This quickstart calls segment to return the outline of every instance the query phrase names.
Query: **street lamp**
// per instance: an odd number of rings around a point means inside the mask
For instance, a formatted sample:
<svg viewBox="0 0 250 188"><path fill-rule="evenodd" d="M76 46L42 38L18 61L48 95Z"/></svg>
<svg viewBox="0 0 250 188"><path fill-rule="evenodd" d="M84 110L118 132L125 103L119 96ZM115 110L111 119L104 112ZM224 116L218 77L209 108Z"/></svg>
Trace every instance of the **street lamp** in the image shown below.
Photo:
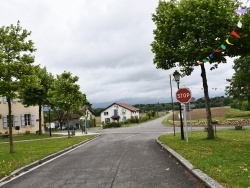
<svg viewBox="0 0 250 188"><path fill-rule="evenodd" d="M172 80L171 76L172 76L170 73L169 77L170 81L171 95L172 109L172 116L174 131L174 137L175 135L175 128L174 115L174 110L173 101L172 88Z"/></svg>
<svg viewBox="0 0 250 188"><path fill-rule="evenodd" d="M179 103L180 116L181 130L181 139L184 140L184 132L183 127L182 114L182 110L181 103ZM175 71L173 74L174 78L177 83L177 86L179 90L180 77L181 77L180 73L176 70Z"/></svg>
<svg viewBox="0 0 250 188"><path fill-rule="evenodd" d="M47 107L49 111L49 126L50 136L51 138L51 131L50 118L50 114L51 106L49 105L47 105Z"/></svg>

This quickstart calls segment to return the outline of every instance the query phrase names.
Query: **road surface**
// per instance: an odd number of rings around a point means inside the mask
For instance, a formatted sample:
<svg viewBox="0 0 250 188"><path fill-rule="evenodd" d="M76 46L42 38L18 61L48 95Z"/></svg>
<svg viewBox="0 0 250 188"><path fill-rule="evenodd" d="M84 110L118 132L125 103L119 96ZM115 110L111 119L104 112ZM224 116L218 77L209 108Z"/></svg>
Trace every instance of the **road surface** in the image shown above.
<svg viewBox="0 0 250 188"><path fill-rule="evenodd" d="M100 129L95 129L95 131L101 133L100 137L58 158L40 166L28 172L23 174L3 185L3 188L60 188L72 188L76 187L83 188L172 188L199 188L203 187L200 182L190 174L187 170L168 154L155 142L155 138L163 134L169 134L173 137L173 128L163 126L161 122L165 117L135 126L126 128Z"/></svg>

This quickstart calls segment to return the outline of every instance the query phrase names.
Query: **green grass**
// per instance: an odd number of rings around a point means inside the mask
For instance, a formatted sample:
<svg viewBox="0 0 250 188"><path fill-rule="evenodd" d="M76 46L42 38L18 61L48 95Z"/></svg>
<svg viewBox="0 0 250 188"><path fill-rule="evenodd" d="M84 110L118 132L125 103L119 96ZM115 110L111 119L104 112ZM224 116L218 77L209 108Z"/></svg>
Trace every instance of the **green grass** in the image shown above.
<svg viewBox="0 0 250 188"><path fill-rule="evenodd" d="M10 154L9 152L10 150L9 143L0 143L0 179L8 175L15 170L19 168L29 164L35 161L43 158L49 155L76 144L93 137L93 135L88 135L86 136L81 136L69 137L71 138L66 137L51 139L38 140L34 140L27 142L15 142L14 145L14 149L15 153ZM29 140L35 137L36 139L38 135L35 136L34 134L30 134L25 136L23 139L28 137ZM6 139L1 139L7 141L9 141Z"/></svg>
<svg viewBox="0 0 250 188"><path fill-rule="evenodd" d="M229 107L229 113L226 114L226 118L235 118L248 119L250 116L250 111L243 111L238 109L232 108Z"/></svg>
<svg viewBox="0 0 250 188"><path fill-rule="evenodd" d="M214 179L220 183L225 187L230 188L246 188L250 187L250 133L250 129L240 131L230 130L217 131L217 139L211 140L206 139L206 132L200 132L200 131L189 133L189 144L180 139L180 134L178 134L174 137L173 135L163 135L158 138L166 145L170 147L180 154L194 165L194 167L200 169Z"/></svg>
<svg viewBox="0 0 250 188"><path fill-rule="evenodd" d="M17 135L13 135L13 141L27 140L40 139L46 138L50 138L49 133L45 133L41 135L35 134L29 134ZM55 137L61 137L66 135L54 134L52 132L52 138ZM5 139L0 139L0 143L3 142L8 142L9 140L9 138L3 138Z"/></svg>

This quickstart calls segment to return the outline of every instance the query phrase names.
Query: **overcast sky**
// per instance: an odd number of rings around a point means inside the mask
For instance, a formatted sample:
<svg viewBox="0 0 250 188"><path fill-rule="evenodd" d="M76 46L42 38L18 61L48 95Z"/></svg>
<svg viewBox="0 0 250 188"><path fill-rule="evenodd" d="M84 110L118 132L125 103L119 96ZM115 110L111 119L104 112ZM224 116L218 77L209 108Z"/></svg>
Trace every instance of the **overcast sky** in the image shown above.
<svg viewBox="0 0 250 188"><path fill-rule="evenodd" d="M64 71L68 71L80 78L78 83L81 87L81 91L87 95L87 99L93 104L108 102L112 103L117 101L121 102L134 103L170 102L170 86L169 75L180 68L169 70L164 70L156 69L153 63L153 55L150 44L153 40L153 30L155 27L151 18L158 4L158 0L8 0L1 1L0 12L0 26L16 25L19 19L22 27L32 32L30 39L34 42L37 49L35 56L35 63L42 67L46 66L48 71L55 75L60 74ZM206 63L207 77L210 97L219 96L224 95L225 86L229 84L225 80L231 78L234 72L232 68L233 60L229 60L227 64L219 65L219 68L214 71L209 70L210 66ZM200 75L200 68L196 67L192 75L181 79L180 87L189 87L192 92L192 96L196 98L203 96L202 83ZM177 90L176 83L173 81L173 95Z"/></svg>

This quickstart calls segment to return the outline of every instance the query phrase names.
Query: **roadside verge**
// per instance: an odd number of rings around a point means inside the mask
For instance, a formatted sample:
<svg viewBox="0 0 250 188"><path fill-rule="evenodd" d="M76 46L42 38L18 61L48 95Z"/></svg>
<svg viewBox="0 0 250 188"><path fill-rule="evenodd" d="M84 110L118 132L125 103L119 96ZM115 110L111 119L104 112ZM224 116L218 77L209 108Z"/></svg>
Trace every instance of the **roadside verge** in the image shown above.
<svg viewBox="0 0 250 188"><path fill-rule="evenodd" d="M101 134L97 134L97 135L90 138L79 143L71 146L67 148L57 152L39 160L33 162L14 171L8 176L4 177L5 178L0 179L0 186L10 179L15 177L19 175L24 172L26 172L33 168L37 167L54 158L59 157L59 156L71 151L72 150L76 149L76 148L93 140L98 138L100 135Z"/></svg>
<svg viewBox="0 0 250 188"><path fill-rule="evenodd" d="M156 142L160 145L177 160L188 170L196 177L201 181L209 188L223 188L223 186L213 179L199 169L195 169L191 163L189 162L179 154L169 147L164 144L156 138Z"/></svg>

